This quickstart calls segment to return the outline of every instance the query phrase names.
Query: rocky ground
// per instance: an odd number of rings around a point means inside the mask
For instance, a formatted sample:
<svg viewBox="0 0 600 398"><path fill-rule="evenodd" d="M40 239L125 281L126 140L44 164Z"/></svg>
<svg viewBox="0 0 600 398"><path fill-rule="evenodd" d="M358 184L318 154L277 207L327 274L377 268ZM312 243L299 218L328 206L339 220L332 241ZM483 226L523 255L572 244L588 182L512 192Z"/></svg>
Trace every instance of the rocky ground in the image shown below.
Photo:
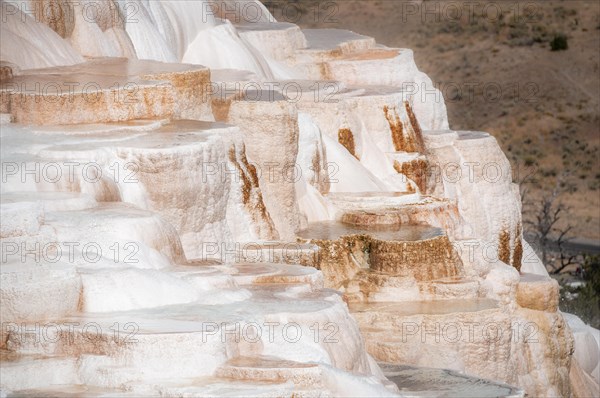
<svg viewBox="0 0 600 398"><path fill-rule="evenodd" d="M537 1L435 1L357 0L330 2L307 0L284 2L265 2L278 20L293 22L305 27L316 27L349 29L374 37L382 44L413 49L418 66L431 77L445 95L452 129L476 129L490 132L496 137L512 163L516 180L527 193L524 198L524 216L534 220L541 198L557 190L556 204L563 203L569 209L561 221L563 225L572 224L571 236L598 240L600 236L600 160L599 156L600 88L600 2L587 0ZM561 35L566 36L567 50L551 51L552 40L559 45Z"/></svg>

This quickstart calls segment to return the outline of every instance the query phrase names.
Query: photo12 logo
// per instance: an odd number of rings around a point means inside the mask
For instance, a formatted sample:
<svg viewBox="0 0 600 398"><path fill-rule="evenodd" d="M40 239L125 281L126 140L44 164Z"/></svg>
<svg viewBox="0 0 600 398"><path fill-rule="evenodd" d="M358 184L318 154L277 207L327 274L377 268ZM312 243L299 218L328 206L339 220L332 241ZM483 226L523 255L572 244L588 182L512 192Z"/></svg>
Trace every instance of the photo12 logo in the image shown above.
<svg viewBox="0 0 600 398"><path fill-rule="evenodd" d="M27 23L31 21L53 25L61 24L72 25L77 21L82 21L92 24L98 24L109 19L119 24L132 23L138 23L141 10L140 2L134 1L97 1L91 0L39 1L13 0L0 2L0 6L2 10L2 23L7 23L10 17L18 17L21 23Z"/></svg>
<svg viewBox="0 0 600 398"><path fill-rule="evenodd" d="M107 101L113 106L138 104L144 102L144 89L147 85L136 82L124 82L118 81L100 84L94 81L85 82L51 81L40 82L28 79L23 81L11 81L4 83L0 92L2 102L10 102L15 104L40 103L44 102L49 103L73 104L80 101L93 104L101 104ZM154 82L152 86L166 89L171 87L169 82Z"/></svg>
<svg viewBox="0 0 600 398"><path fill-rule="evenodd" d="M301 101L308 101L316 103L330 103L334 104L340 102L335 96L341 91L340 83L332 81L312 82L309 86L304 86L298 82L294 81L276 82L262 81L260 82L214 82L208 83L201 92L205 97L205 102L217 98L224 100L228 98L242 98L246 102L266 102L285 101L289 103L297 103Z"/></svg>
<svg viewBox="0 0 600 398"><path fill-rule="evenodd" d="M224 343L228 341L255 343L261 341L271 343L290 343L294 344L304 340L308 339L316 344L329 344L338 343L339 325L333 322L329 322L322 324L317 322L308 326L293 322L287 322L283 323L275 321L267 321L263 322L244 322L224 323L208 322L203 324L202 330L204 343L216 339Z"/></svg>
<svg viewBox="0 0 600 398"><path fill-rule="evenodd" d="M490 22L496 22L511 16L516 19L532 22L538 21L542 14L542 8L538 1L479 1L475 0L459 1L453 1L439 0L437 1L398 1L402 16L402 22L406 23L412 20L416 20L422 23L458 22L473 23L479 20L484 20Z"/></svg>
<svg viewBox="0 0 600 398"><path fill-rule="evenodd" d="M0 245L2 262L15 261L24 263L31 260L38 264L53 264L58 262L82 265L83 264L94 264L103 259L116 263L129 264L136 264L140 261L137 257L140 250L139 244L135 242L101 242L43 242L10 241L10 239L3 239Z"/></svg>
<svg viewBox="0 0 600 398"><path fill-rule="evenodd" d="M98 183L106 179L112 181L117 184L122 183L139 183L137 176L139 172L139 165L132 162L115 162L104 167L96 162L58 161L52 161L40 162L36 161L24 162L3 161L1 165L2 183L5 184L16 179L22 184L29 183L70 184L81 182L92 184Z"/></svg>
<svg viewBox="0 0 600 398"><path fill-rule="evenodd" d="M121 344L129 344L138 342L136 336L140 328L138 324L134 322L124 322L126 323L115 322L111 325L105 325L103 326L96 322L90 322L82 323L78 322L42 323L37 322L32 324L11 322L2 322L2 336L8 336L10 341L34 348L51 344L59 344L67 346L85 343L101 344L111 340L116 343Z"/></svg>
<svg viewBox="0 0 600 398"><path fill-rule="evenodd" d="M539 326L533 322L522 323L497 322L477 322L458 321L454 322L431 322L433 323L402 322L398 330L402 343L443 344L458 344L462 343L479 344L497 344L503 342L507 344L511 342L535 343L539 342L538 338Z"/></svg>

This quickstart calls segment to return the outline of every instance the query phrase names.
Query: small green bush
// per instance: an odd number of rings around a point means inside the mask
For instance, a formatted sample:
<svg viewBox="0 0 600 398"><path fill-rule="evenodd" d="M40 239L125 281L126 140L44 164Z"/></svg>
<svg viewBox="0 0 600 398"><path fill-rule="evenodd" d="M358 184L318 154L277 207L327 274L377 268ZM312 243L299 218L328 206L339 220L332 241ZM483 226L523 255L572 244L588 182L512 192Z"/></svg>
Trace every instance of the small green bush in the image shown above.
<svg viewBox="0 0 600 398"><path fill-rule="evenodd" d="M566 35L561 33L562 34L556 34L550 43L551 49L551 51L556 51L567 50L568 48L568 42L567 37Z"/></svg>
<svg viewBox="0 0 600 398"><path fill-rule="evenodd" d="M586 256L583 266L583 278L585 285L581 287L573 288L563 285L561 291L561 296L560 307L562 311L572 313L578 316L585 322L596 328L600 328L600 257L596 256Z"/></svg>

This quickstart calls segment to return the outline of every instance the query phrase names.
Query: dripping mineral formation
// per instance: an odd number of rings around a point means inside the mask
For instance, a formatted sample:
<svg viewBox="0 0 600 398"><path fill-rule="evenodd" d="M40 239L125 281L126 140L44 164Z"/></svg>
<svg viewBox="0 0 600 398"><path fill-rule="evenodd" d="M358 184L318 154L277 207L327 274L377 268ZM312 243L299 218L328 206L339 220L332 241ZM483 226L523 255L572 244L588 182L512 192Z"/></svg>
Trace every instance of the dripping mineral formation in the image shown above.
<svg viewBox="0 0 600 398"><path fill-rule="evenodd" d="M2 396L409 396L553 397L598 396L598 331L558 309L558 287L522 236L520 199L508 162L494 138L483 132L450 130L442 95L435 94L431 79L417 69L411 50L383 47L370 38L343 29L311 30L275 20L259 1L102 0L73 2L60 0L1 1L2 223L0 385Z"/></svg>

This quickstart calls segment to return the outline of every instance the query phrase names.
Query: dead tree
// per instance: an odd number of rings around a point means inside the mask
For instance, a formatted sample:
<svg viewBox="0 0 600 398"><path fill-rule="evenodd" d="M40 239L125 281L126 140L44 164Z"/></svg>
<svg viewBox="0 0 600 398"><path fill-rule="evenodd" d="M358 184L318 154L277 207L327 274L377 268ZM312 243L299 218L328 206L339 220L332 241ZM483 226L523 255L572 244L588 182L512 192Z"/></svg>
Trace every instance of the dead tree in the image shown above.
<svg viewBox="0 0 600 398"><path fill-rule="evenodd" d="M524 219L525 225L529 227L528 232L532 234L534 238L534 245L544 265L550 268L550 273L557 274L561 272L571 265L579 263L581 259L579 254L574 254L569 252L566 246L570 239L569 234L572 229L572 225L562 226L560 222L567 215L569 210L558 198L561 192L561 182L562 178L559 178L555 188L550 195L544 197L535 205L528 207L533 209L533 217Z"/></svg>

